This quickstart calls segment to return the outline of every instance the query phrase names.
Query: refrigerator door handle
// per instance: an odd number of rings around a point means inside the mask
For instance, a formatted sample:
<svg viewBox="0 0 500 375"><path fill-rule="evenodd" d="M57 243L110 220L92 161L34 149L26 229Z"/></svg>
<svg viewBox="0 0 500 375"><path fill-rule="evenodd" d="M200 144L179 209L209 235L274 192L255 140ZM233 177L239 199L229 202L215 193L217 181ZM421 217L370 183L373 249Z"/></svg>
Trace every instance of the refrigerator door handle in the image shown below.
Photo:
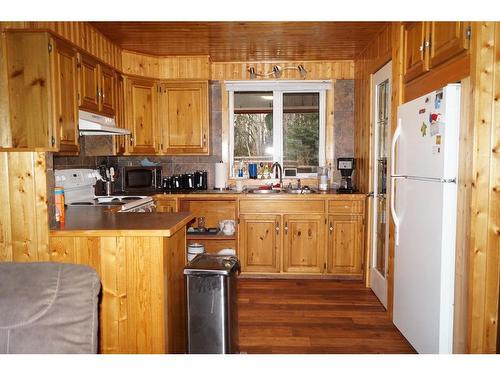
<svg viewBox="0 0 500 375"><path fill-rule="evenodd" d="M391 176L397 177L396 176L395 172L396 158L396 148L397 142L401 134L401 120L402 119L398 118L398 122L391 142L391 156L390 154L391 162L391 168L390 172Z"/></svg>
<svg viewBox="0 0 500 375"><path fill-rule="evenodd" d="M396 180L400 177L392 177L391 180L390 209L393 220L395 227L395 245L398 246L399 244L399 231L400 221L397 215L395 207L395 190Z"/></svg>

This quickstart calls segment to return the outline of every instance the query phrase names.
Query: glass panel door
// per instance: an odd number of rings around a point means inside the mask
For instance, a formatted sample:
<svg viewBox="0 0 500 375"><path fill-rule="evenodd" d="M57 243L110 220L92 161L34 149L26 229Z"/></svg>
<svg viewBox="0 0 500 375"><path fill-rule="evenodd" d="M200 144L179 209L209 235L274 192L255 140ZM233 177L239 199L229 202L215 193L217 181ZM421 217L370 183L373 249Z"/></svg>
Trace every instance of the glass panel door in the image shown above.
<svg viewBox="0 0 500 375"><path fill-rule="evenodd" d="M387 191L388 177L387 173L389 152L391 87L390 81L391 73L391 64L390 62L375 74L372 88L373 92L374 124L373 155L374 165L372 173L374 194L372 222L372 242L371 287L383 305L387 308L387 281L388 251L388 202Z"/></svg>

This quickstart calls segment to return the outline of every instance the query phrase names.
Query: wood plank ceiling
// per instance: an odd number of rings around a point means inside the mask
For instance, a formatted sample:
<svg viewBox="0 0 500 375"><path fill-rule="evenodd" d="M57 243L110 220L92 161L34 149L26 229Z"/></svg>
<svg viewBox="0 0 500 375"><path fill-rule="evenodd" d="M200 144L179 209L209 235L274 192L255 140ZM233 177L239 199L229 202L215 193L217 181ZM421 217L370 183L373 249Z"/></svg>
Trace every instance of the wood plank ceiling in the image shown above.
<svg viewBox="0 0 500 375"><path fill-rule="evenodd" d="M209 55L213 62L248 61L301 60L350 60L363 50L370 39L383 28L386 22L92 22L93 25L107 37L124 49L142 53L160 56L176 56Z"/></svg>

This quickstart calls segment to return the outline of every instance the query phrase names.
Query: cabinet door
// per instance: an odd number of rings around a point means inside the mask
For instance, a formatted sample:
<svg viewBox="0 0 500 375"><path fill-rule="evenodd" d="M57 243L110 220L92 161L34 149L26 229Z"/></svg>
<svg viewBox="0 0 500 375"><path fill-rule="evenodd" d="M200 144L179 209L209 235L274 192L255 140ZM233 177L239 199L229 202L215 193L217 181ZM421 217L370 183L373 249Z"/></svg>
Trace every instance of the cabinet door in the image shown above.
<svg viewBox="0 0 500 375"><path fill-rule="evenodd" d="M362 275L362 260L363 238L363 220L361 216L351 215L330 215L328 221L329 228L327 258L327 273L339 275Z"/></svg>
<svg viewBox="0 0 500 375"><path fill-rule="evenodd" d="M58 126L60 137L60 152L68 154L78 154L79 150L78 135L78 124L77 83L77 54L75 50L61 42L57 40L55 51L54 77L55 103L55 115Z"/></svg>
<svg viewBox="0 0 500 375"><path fill-rule="evenodd" d="M426 31L427 27L425 22L411 22L403 24L404 32L404 82L407 82L421 75L428 70L427 55L425 52L426 48Z"/></svg>
<svg viewBox="0 0 500 375"><path fill-rule="evenodd" d="M9 106L9 126L0 122L0 131L3 135L2 147L22 150L36 148L41 150L56 151L58 146L58 139L57 123L54 112L53 101L53 64L55 63L54 42L47 33L31 32L7 32L1 36L5 42L3 54L0 58L5 60L5 78L7 82L5 86L8 91L9 97L4 104ZM4 77L0 77L0 85L4 84Z"/></svg>
<svg viewBox="0 0 500 375"><path fill-rule="evenodd" d="M126 129L125 104L124 98L125 84L124 80L121 75L117 75L115 82L115 92L116 96L115 107L116 116L115 117L116 125L121 128ZM121 155L125 153L127 144L131 136L114 136L115 147L115 151L116 155Z"/></svg>
<svg viewBox="0 0 500 375"><path fill-rule="evenodd" d="M156 110L157 102L157 86L154 80L131 78L127 80L127 92L126 103L128 114L128 127L131 132L130 145L130 153L135 154L155 154L157 150L155 146L155 141L157 133L156 126L157 114Z"/></svg>
<svg viewBox="0 0 500 375"><path fill-rule="evenodd" d="M309 273L321 273L324 271L325 219L324 215L318 214L308 214L304 215L284 215L284 226L283 265L283 272Z"/></svg>
<svg viewBox="0 0 500 375"><path fill-rule="evenodd" d="M177 83L166 83L162 85L161 95L162 109L160 116L164 152L168 154L209 154L208 142L209 138L208 129L208 82L179 82Z"/></svg>
<svg viewBox="0 0 500 375"><path fill-rule="evenodd" d="M156 212L167 213L177 212L176 211L176 200L165 200L161 199L163 200L158 200L155 202L156 206Z"/></svg>
<svg viewBox="0 0 500 375"><path fill-rule="evenodd" d="M98 62L94 59L83 53L80 57L80 62L79 67L80 71L79 88L80 100L79 104L81 109L95 112L99 112L99 92L98 88L99 76L99 71Z"/></svg>
<svg viewBox="0 0 500 375"><path fill-rule="evenodd" d="M430 22L430 36L431 40L430 51L430 66L431 68L439 65L464 52L469 48L470 36L468 27L471 24L467 22Z"/></svg>
<svg viewBox="0 0 500 375"><path fill-rule="evenodd" d="M280 273L280 249L281 215L272 215L260 214L258 215L246 214L240 215L239 238L239 245L238 250L243 272L253 272L276 273Z"/></svg>
<svg viewBox="0 0 500 375"><path fill-rule="evenodd" d="M100 65L100 110L103 114L111 116L115 115L115 86L116 88L115 82L116 78L114 70L106 66Z"/></svg>

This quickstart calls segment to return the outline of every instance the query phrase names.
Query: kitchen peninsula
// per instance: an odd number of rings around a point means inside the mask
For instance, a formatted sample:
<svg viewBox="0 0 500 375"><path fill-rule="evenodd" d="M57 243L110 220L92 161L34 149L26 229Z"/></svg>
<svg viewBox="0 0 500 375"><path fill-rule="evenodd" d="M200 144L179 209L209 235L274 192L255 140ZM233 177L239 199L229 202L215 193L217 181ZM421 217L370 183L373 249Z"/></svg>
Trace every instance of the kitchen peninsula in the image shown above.
<svg viewBox="0 0 500 375"><path fill-rule="evenodd" d="M186 224L194 218L190 213L124 213L112 212L103 207L69 207L66 212L65 224L52 225L49 235L49 261L64 262L89 265L99 273L102 284L102 296L100 301L99 344L99 353L183 353L185 348L183 269L185 264Z"/></svg>

